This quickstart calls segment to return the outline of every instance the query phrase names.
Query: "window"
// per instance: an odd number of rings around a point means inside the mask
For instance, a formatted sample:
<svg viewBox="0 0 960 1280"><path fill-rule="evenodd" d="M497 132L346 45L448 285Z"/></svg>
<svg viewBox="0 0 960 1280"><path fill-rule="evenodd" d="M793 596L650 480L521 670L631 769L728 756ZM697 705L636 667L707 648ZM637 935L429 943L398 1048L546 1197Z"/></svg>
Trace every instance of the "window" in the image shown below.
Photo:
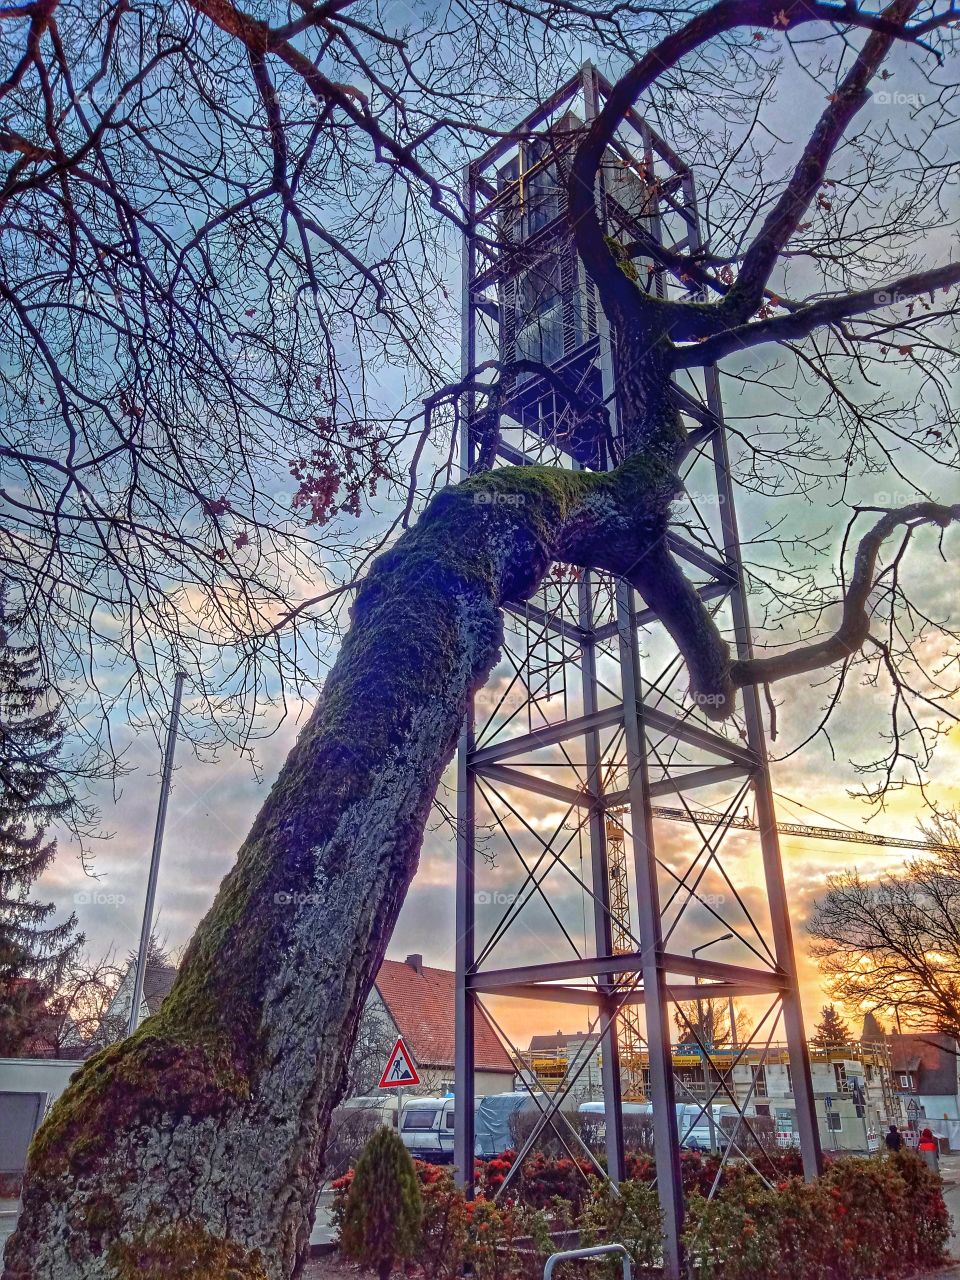
<svg viewBox="0 0 960 1280"><path fill-rule="evenodd" d="M791 1096L793 1093L793 1085L791 1064L787 1063L785 1065L787 1085L787 1091Z"/></svg>
<svg viewBox="0 0 960 1280"><path fill-rule="evenodd" d="M911 1084L910 1075L902 1072L899 1076L899 1083L901 1088L905 1089L909 1089Z"/></svg>
<svg viewBox="0 0 960 1280"><path fill-rule="evenodd" d="M437 1115L436 1109L419 1108L405 1110L403 1118L403 1130L426 1131L432 1129Z"/></svg>
<svg viewBox="0 0 960 1280"><path fill-rule="evenodd" d="M837 1132L842 1130L842 1117L837 1113L832 1111L827 1114L828 1128L831 1131Z"/></svg>
<svg viewBox="0 0 960 1280"><path fill-rule="evenodd" d="M547 164L537 170L536 166L549 157L553 144L547 139L534 139L526 147L523 201L525 217L524 233L528 237L561 215L562 208L562 188L555 164ZM527 176L527 171L536 169Z"/></svg>
<svg viewBox="0 0 960 1280"><path fill-rule="evenodd" d="M564 355L561 265L559 254L530 268L520 279L517 297L517 356L551 364Z"/></svg>
<svg viewBox="0 0 960 1280"><path fill-rule="evenodd" d="M836 1084L836 1089L838 1093L850 1092L850 1085L846 1076L846 1064L842 1062L837 1062L833 1064Z"/></svg>
<svg viewBox="0 0 960 1280"><path fill-rule="evenodd" d="M755 1085L754 1092L756 1097L768 1097L767 1093L766 1070L764 1065L756 1065L752 1067L753 1080Z"/></svg>
<svg viewBox="0 0 960 1280"><path fill-rule="evenodd" d="M443 1122L443 1128L447 1131L453 1131L455 1126L454 1109L451 1107L445 1112Z"/></svg>

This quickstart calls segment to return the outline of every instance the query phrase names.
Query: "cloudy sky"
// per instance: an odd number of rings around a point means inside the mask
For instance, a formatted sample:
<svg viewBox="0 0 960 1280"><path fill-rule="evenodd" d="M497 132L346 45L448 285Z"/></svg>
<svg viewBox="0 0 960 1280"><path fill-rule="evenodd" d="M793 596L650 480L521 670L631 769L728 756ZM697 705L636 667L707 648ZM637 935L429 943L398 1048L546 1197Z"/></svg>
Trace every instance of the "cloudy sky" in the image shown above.
<svg viewBox="0 0 960 1280"><path fill-rule="evenodd" d="M239 753L226 751L217 763L200 762L181 745L170 803L157 897L155 932L174 951L186 942L228 868L296 733L292 718L261 746L257 773ZM159 755L152 740L131 740L129 760L135 771L122 782L118 802L104 805L104 823L114 834L94 851L95 880L85 876L75 849L64 839L56 862L39 887L63 912L75 910L91 953L124 956L137 945L159 787ZM783 819L818 824L817 810L828 816L828 825L863 824L864 807L847 794L858 778L847 760L864 746L861 720L851 715L834 731L835 762L821 746L774 768L774 786L781 795L780 814ZM418 874L402 911L388 954L398 958L419 951L429 965L454 967L453 848L450 831L439 818L427 834ZM856 865L865 875L895 868L909 855L904 852L786 837L783 841L784 864L801 967L805 1005L811 1022L823 1001L816 968L806 953L805 919L829 872ZM532 903L489 964L570 958L538 901ZM555 1030L559 1020L571 1031L581 1026L573 1010L559 1018L556 1005L534 1010L501 1003L492 1006L505 1029L520 1042L535 1030ZM751 835L732 835L729 868L751 908L763 907ZM898 792L871 827L892 835L917 836L915 796ZM801 682L782 689L781 722L809 723L824 693ZM941 750L930 796L948 805L960 799L950 781L958 776L956 734ZM545 885L574 933L584 905L582 890L561 871ZM724 927L694 903L681 949L716 936ZM520 872L502 847L495 868L481 883L505 893L516 887ZM664 822L657 827L668 856L692 848L690 828ZM542 832L551 830L558 814L539 808ZM736 960L739 956L717 947L714 958ZM709 881L700 888L704 897L711 891ZM481 909L481 926L492 921Z"/></svg>
<svg viewBox="0 0 960 1280"><path fill-rule="evenodd" d="M226 748L215 763L198 759L183 745L178 755L157 896L155 931L171 950L181 948L210 902L289 748L306 708L294 706L286 721L258 747L257 765ZM54 900L61 912L75 910L91 954L124 957L137 944L159 788L159 753L153 736L125 737L122 726L116 730L132 772L119 783L118 798L102 793L103 826L113 834L93 850L94 879L84 874L76 848L63 837L58 860L36 890ZM852 689L831 733L832 749L824 739L773 766L774 787L781 797L780 814L784 820L861 827L869 811L850 794L862 780L855 767L883 748L886 690ZM389 953L396 957L419 951L429 965L454 967L453 852L450 832L440 821L427 833L420 868L394 934ZM791 838L783 839L784 864L801 967L805 1004L811 1022L824 998L806 949L805 920L830 871L856 866L867 875L896 868L909 856L907 852ZM777 687L780 734L773 754L783 757L814 723L829 692L822 682L799 679ZM960 741L956 730L940 746L926 798L946 808L960 803L957 785ZM919 797L907 788L890 794L886 811L873 818L870 829L916 838ZM520 1041L533 1031L555 1029L556 1007L542 1012L504 1010L504 1026ZM932 614L948 614L955 590L947 573L926 574L921 598ZM551 954L541 920L535 913L515 956ZM757 387L743 399L743 386L733 383L729 403L740 424L762 408ZM881 501L892 485L887 476L875 475L846 500ZM757 866L744 845L741 864L744 897L760 895ZM821 526L836 518L825 510L831 496L828 484L821 497L822 509L808 504L796 519ZM759 500L747 497L742 508L745 529L761 527L770 514ZM557 899L573 921L583 906L577 890L557 885ZM716 934L716 924L703 912L691 925L703 941ZM687 832L664 833L665 849L681 857ZM914 566L933 549L928 545L911 554ZM925 481L922 465L911 474L915 485ZM502 862L496 873L507 886L510 875ZM779 109L781 119L797 105L786 100Z"/></svg>

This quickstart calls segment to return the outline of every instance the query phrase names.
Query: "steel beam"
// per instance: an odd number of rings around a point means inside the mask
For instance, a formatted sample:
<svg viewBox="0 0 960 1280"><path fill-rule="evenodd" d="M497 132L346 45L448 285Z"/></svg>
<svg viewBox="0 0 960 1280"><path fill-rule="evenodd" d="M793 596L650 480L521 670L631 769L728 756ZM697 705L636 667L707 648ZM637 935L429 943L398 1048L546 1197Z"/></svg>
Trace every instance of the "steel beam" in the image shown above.
<svg viewBox="0 0 960 1280"><path fill-rule="evenodd" d="M558 984L517 984L508 986L486 987L481 974L479 980L472 984L471 990L477 993L495 994L501 997L582 1005L602 1009L610 997L595 987L575 987ZM779 994L783 988L779 980L772 978L749 983L735 982L721 982L708 984L688 983L669 983L668 990L670 1002L733 998ZM617 1006L643 1005L645 1001L645 990L639 985L615 988L611 993Z"/></svg>
<svg viewBox="0 0 960 1280"><path fill-rule="evenodd" d="M641 951L614 954L608 953L570 960L475 971L468 976L467 985L473 990L491 992L519 984L564 982L606 974L634 974L642 971L646 958L645 949ZM665 975L674 973L747 986L781 989L787 985L789 977L772 969L760 969L663 952L662 965Z"/></svg>
<svg viewBox="0 0 960 1280"><path fill-rule="evenodd" d="M689 719L684 719L650 706L643 706L644 722L648 729L656 729L681 741L735 761L750 769L756 766L758 759L752 748L745 748L704 727Z"/></svg>
<svg viewBox="0 0 960 1280"><path fill-rule="evenodd" d="M622 718L622 707L618 705L598 710L535 730L530 733L496 743L476 750L471 757L471 765L475 767L519 755L580 737L601 729L619 724Z"/></svg>
<svg viewBox="0 0 960 1280"><path fill-rule="evenodd" d="M477 766L475 772L478 776L499 782L503 785L521 788L562 802L572 807L592 808L597 806L597 798L585 790L581 791L524 772L518 768L492 764Z"/></svg>
<svg viewBox="0 0 960 1280"><path fill-rule="evenodd" d="M668 992L666 988L656 852L647 769L645 727L640 698L640 668L632 589L622 581L617 587L617 608L620 625L620 661L625 713L624 718L637 899L651 1093L656 1102L653 1108L654 1149L659 1200L664 1220L664 1280L679 1280L682 1265L681 1242L684 1209L675 1103Z"/></svg>
<svg viewBox="0 0 960 1280"><path fill-rule="evenodd" d="M600 729L619 725L623 718L623 705L619 703L515 737L476 750L471 757L472 766L477 767L578 738ZM670 735L688 744L727 758L750 770L756 767L757 757L754 752L688 719L684 719L654 707L644 706L644 720L649 727Z"/></svg>
<svg viewBox="0 0 960 1280"><path fill-rule="evenodd" d="M822 1172L823 1161L810 1067L809 1051L804 1028L789 903L786 891L759 694L755 684L742 690L747 739L759 765L754 777L754 791L774 952L779 967L788 980L782 995L783 1020L789 1053L804 1174L810 1180ZM736 573L737 585L731 596L736 655L741 662L754 656L726 436L723 431L716 433L712 444L725 552ZM718 379L715 369L706 370L707 399L717 417L722 419Z"/></svg>
<svg viewBox="0 0 960 1280"><path fill-rule="evenodd" d="M475 781L469 761L474 743L474 704L470 696L457 754L457 818L456 829L454 1070L457 1084L454 1103L454 1176L469 1199L474 1193L475 998L467 983L475 964ZM471 285L476 266L476 245L470 229L466 234L462 268L462 375L466 375L476 364L475 324ZM461 470L468 475L475 457L470 427L475 398L471 393L467 398L460 441ZM464 173L464 200L468 215L468 227L472 227L475 195L469 166ZM398 1130L402 1120L398 1113Z"/></svg>

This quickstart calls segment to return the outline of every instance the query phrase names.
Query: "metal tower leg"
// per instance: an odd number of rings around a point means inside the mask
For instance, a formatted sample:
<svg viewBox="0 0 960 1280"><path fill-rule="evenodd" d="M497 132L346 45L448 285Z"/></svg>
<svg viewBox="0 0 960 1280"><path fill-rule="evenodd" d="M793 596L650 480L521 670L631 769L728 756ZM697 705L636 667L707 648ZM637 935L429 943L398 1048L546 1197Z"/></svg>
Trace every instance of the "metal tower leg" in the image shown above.
<svg viewBox="0 0 960 1280"><path fill-rule="evenodd" d="M631 588L621 581L617 587L617 614L623 700L629 800L632 821L639 929L650 1076L650 1092L653 1102L654 1148L660 1204L663 1216L665 1280L675 1280L680 1274L681 1260L680 1237L684 1217L668 1000L662 954L661 914L642 712L636 618Z"/></svg>
<svg viewBox="0 0 960 1280"><path fill-rule="evenodd" d="M742 690L748 744L759 759L753 782L774 951L778 966L788 981L782 997L784 1027L791 1064L798 1131L805 1178L812 1179L822 1172L823 1160L799 990L798 976L788 900L785 884L758 687L750 685ZM726 436L722 428L714 433L712 445L718 495L721 500L721 523L726 561L737 578L731 601L736 656L741 660L752 658L753 650ZM717 371L711 368L706 375L707 403L719 421L723 423Z"/></svg>
<svg viewBox="0 0 960 1280"><path fill-rule="evenodd" d="M467 986L466 976L472 972L475 964L475 781L468 762L472 741L472 706L468 713L458 752L457 766L458 808L456 843L457 861L456 884L456 949L455 1038L454 1160L456 1181L472 1199L474 1188L474 1120L475 1078L474 1055L476 999Z"/></svg>
<svg viewBox="0 0 960 1280"><path fill-rule="evenodd" d="M608 1024L602 1039L602 1081L605 1117L605 1138L608 1176L617 1184L625 1177L625 1162L619 1046L615 1013L617 1002L614 994L618 975L608 972L598 976L598 985L603 995L599 1007L601 1024ZM591 810L588 825L593 892L595 945L598 955L613 955L609 883L604 816L598 804ZM581 641L582 658L581 663L584 715L590 715L598 710L595 650L593 639L593 607L591 575L585 572L578 586L579 625L586 634ZM600 759L599 733L593 732L585 735L585 754L588 791L598 799L603 789Z"/></svg>
<svg viewBox="0 0 960 1280"><path fill-rule="evenodd" d="M474 745L474 700L470 696L457 756L456 896L455 917L455 1046L454 1157L456 1181L471 1199L474 1191L475 1024L476 998L468 986L468 978L475 966L475 822L476 784L469 757ZM476 358L475 315L470 285L477 264L474 237L468 232L462 264L462 371L465 375L474 365ZM475 453L469 427L469 417L475 405L474 396L468 396L465 403L466 419L461 433L460 452L462 471L467 475L473 466ZM469 165L464 171L463 184L465 207L472 214L476 204Z"/></svg>

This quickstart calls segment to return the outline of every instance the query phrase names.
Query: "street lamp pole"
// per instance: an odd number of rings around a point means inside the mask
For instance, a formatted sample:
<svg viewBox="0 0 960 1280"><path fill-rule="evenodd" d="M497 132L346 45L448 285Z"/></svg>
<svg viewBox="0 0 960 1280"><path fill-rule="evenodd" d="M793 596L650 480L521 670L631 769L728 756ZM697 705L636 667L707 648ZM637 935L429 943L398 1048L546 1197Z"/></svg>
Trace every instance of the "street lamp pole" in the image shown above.
<svg viewBox="0 0 960 1280"><path fill-rule="evenodd" d="M702 1045L700 1046L704 1084L704 1100L708 1125L711 1152L716 1152L718 1148L715 1124L710 1097L710 1062L708 1049ZM734 935L729 932L691 948L691 954L695 959L698 952L718 943L732 939ZM698 996L696 1003L699 1033L702 1038L706 1039L705 1032L703 1002ZM736 1037L733 1020L733 1001L731 995L728 999L728 1013L731 1023L731 1037ZM698 988L701 984L700 974L694 974L694 983Z"/></svg>
<svg viewBox="0 0 960 1280"><path fill-rule="evenodd" d="M179 671L175 677L170 718L162 764L160 796L156 820L139 946L134 979L127 1034L133 1035L139 1025L141 1004L152 928L153 915L164 829L173 770L174 756L178 730L183 686L185 674Z"/></svg>

